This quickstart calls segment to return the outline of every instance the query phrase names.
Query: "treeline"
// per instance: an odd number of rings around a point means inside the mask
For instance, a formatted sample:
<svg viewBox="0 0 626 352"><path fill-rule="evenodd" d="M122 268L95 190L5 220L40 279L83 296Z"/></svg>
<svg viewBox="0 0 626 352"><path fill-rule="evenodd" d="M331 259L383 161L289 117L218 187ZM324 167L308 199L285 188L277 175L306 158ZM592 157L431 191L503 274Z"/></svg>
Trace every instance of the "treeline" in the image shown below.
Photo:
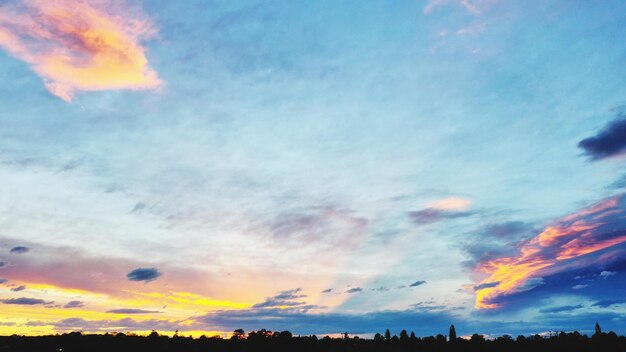
<svg viewBox="0 0 626 352"><path fill-rule="evenodd" d="M286 351L331 351L393 352L398 351L491 352L510 351L575 351L626 351L626 337L617 335L613 332L605 333L597 332L591 337L576 332L570 333L563 332L546 337L540 335L511 337L504 336L493 339L486 339L481 335L475 334L467 339L457 337L450 339L442 335L423 337L417 337L404 331L398 336L392 336L388 331L384 334L377 334L374 339L366 339L344 335L340 338L309 336L293 336L289 331L275 332L264 330L254 331L246 335L242 330L236 330L230 339L224 339L218 336L194 338L176 335L171 337L154 332L147 336L120 333L106 334L83 334L79 332L44 336L10 336L0 337L0 352L69 352L102 351L165 352L180 351L188 352L201 351L205 352Z"/></svg>

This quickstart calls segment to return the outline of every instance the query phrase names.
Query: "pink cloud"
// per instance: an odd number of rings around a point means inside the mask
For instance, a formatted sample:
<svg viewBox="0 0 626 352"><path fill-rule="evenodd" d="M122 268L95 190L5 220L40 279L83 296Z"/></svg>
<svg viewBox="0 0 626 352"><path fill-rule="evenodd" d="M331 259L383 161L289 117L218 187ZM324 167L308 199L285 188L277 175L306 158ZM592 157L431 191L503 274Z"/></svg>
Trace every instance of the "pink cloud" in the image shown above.
<svg viewBox="0 0 626 352"><path fill-rule="evenodd" d="M139 43L143 40L152 37L156 32L150 22L135 9L128 8L123 2L111 0L88 1L84 0L33 0L6 4L0 7L0 46L11 55L28 63L34 72L42 78L45 86L51 93L66 101L71 101L76 91L94 91L120 89L153 89L161 86L162 82L155 71L149 67L144 48Z"/></svg>
<svg viewBox="0 0 626 352"><path fill-rule="evenodd" d="M526 290L529 282L540 280L545 276L559 273L574 267L583 267L596 263L609 263L615 259L610 253L597 256L590 255L608 249L626 242L626 219L626 196L622 195L604 200L596 204L564 217L556 221L535 237L522 244L517 255L485 261L477 266L476 270L488 276L476 285L477 287L491 282L498 284L477 290L475 308L497 308L500 304L493 303L497 298Z"/></svg>

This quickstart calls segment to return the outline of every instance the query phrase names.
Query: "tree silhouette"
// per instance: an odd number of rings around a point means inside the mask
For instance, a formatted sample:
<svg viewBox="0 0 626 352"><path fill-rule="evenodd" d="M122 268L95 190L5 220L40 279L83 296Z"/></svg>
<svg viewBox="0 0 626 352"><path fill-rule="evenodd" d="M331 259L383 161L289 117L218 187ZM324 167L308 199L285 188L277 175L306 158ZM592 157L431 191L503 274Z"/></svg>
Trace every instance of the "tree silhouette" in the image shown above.
<svg viewBox="0 0 626 352"><path fill-rule="evenodd" d="M236 340L244 339L245 337L245 331L242 329L238 329L234 330L232 335L231 338L231 339Z"/></svg>
<svg viewBox="0 0 626 352"><path fill-rule="evenodd" d="M601 328L598 322L596 322L595 327L595 333L598 334L602 334Z"/></svg>
<svg viewBox="0 0 626 352"><path fill-rule="evenodd" d="M457 337L456 332L454 325L451 325L449 331L449 340L450 342L454 342L455 341Z"/></svg>
<svg viewBox="0 0 626 352"><path fill-rule="evenodd" d="M391 334L389 329L386 329L384 336L385 336L385 340L390 340L391 338Z"/></svg>

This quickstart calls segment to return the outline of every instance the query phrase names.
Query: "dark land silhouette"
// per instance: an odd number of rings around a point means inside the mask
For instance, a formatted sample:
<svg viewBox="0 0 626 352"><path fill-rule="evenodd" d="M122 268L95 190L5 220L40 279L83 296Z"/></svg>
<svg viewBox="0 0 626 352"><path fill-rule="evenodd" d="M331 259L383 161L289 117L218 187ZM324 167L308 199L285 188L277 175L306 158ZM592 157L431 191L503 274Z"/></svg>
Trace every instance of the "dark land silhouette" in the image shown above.
<svg viewBox="0 0 626 352"><path fill-rule="evenodd" d="M155 352L178 351L217 351L338 351L394 352L399 351L468 351L472 352L509 351L626 351L626 337L620 336L613 332L603 333L597 323L593 336L584 335L577 332L567 332L554 333L547 336L534 335L513 337L505 335L494 339L486 339L483 335L475 334L468 338L457 337L454 326L450 327L448 336L440 335L417 338L413 332L409 333L405 330L393 335L388 329L382 334L378 333L371 339L352 337L346 332L339 338L308 336L294 336L290 331L274 332L264 329L247 333L241 329L235 330L230 338L225 339L218 336L193 338L176 335L172 337L161 335L154 331L146 337L128 333L87 334L79 332L42 336L20 336L16 335L0 337L0 351L13 352L39 352L130 351L137 352L146 351Z"/></svg>

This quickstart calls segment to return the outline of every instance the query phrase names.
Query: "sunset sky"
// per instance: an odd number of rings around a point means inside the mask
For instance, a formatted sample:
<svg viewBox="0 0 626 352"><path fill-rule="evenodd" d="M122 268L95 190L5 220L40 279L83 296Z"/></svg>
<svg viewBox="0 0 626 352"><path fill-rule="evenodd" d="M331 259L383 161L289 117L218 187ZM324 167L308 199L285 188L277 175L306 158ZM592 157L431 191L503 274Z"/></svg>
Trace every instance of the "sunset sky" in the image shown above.
<svg viewBox="0 0 626 352"><path fill-rule="evenodd" d="M569 0L245 1L0 0L0 334L45 334L78 330L100 333L118 331L224 335L236 329L290 330L295 334L368 334L406 329L419 335L444 334L452 323L461 335L477 332L491 336L577 330L589 334L598 320L604 329L626 334L626 33L626 2Z"/></svg>

